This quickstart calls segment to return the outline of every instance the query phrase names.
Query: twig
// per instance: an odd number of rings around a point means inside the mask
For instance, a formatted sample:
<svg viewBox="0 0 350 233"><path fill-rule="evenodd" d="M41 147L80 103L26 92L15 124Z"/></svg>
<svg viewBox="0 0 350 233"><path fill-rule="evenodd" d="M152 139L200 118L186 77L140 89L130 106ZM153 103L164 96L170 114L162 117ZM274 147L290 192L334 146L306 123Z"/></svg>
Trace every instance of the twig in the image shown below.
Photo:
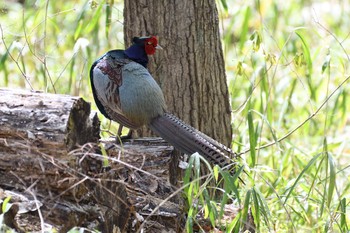
<svg viewBox="0 0 350 233"><path fill-rule="evenodd" d="M43 37L44 43L44 51L43 49L44 54L43 65L47 74L53 89L54 93L57 93L53 82L49 71L47 67L46 58L46 40L47 24L48 12L49 0L47 0L46 4L45 13L44 30L44 39Z"/></svg>
<svg viewBox="0 0 350 233"><path fill-rule="evenodd" d="M4 37L4 35L3 30L1 25L0 23L1 38L7 52L10 57L15 63L20 72L21 72L22 76L23 76L33 92L34 90L34 89L30 82L28 77L27 76L24 72L19 65L17 60L15 59L14 58L11 54L7 45L6 44Z"/></svg>

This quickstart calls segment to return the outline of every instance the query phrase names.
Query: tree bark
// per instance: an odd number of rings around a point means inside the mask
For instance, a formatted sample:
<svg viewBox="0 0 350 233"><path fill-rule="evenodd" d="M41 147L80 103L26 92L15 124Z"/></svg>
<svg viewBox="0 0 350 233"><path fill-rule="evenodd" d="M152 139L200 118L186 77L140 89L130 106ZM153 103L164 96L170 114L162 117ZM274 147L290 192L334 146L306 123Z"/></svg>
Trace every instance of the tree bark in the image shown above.
<svg viewBox="0 0 350 233"><path fill-rule="evenodd" d="M229 103L229 96L225 73L222 47L219 32L219 20L215 0L186 0L172 1L144 0L140 1L124 0L124 22L125 44L129 46L134 36L149 35L158 35L159 43L165 50L158 52L150 61L149 68L151 73L163 90L169 111L177 115L189 124L224 144L230 146L232 134L231 123L231 111Z"/></svg>

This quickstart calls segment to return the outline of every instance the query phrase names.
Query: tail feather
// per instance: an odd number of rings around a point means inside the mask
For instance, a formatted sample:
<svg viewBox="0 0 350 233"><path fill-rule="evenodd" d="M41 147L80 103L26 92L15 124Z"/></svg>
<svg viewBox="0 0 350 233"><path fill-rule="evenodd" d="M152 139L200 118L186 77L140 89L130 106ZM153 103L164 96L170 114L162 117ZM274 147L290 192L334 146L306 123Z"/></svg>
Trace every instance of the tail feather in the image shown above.
<svg viewBox="0 0 350 233"><path fill-rule="evenodd" d="M173 145L176 148L187 154L192 154L191 152L193 147L195 147L195 142L191 140L187 141L183 139L183 135L179 134L179 125L175 125L171 124L169 126L169 119L164 117L158 117L150 123L150 128L157 134Z"/></svg>
<svg viewBox="0 0 350 233"><path fill-rule="evenodd" d="M206 135L203 133L188 125L173 115L168 113L166 113L163 115L153 119L149 125L152 130L153 131L160 136L170 143L176 148L184 153L188 154L192 154L197 152L205 157L209 161L222 167L228 167L233 165L231 161L230 157L236 157L236 154L230 149Z"/></svg>
<svg viewBox="0 0 350 233"><path fill-rule="evenodd" d="M236 153L234 153L231 149L215 140L207 135L203 133L189 125L186 125L189 129L196 133L204 139L206 140L222 151L222 152L227 154L230 155L234 155L234 157L236 157ZM179 119L177 120L181 121L184 124L186 124Z"/></svg>

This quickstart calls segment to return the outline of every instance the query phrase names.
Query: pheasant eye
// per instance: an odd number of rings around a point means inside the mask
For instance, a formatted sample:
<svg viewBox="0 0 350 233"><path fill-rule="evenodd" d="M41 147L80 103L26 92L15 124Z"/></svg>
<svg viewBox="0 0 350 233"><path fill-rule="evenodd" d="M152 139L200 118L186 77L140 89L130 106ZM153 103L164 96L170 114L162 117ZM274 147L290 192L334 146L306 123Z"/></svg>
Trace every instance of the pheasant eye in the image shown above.
<svg viewBox="0 0 350 233"><path fill-rule="evenodd" d="M151 37L147 39L146 38L146 43L149 44L151 44L156 47L158 43L157 38L154 36Z"/></svg>
<svg viewBox="0 0 350 233"><path fill-rule="evenodd" d="M145 50L148 55L153 55L155 52L158 42L156 37L154 36L151 37L146 39L145 42Z"/></svg>

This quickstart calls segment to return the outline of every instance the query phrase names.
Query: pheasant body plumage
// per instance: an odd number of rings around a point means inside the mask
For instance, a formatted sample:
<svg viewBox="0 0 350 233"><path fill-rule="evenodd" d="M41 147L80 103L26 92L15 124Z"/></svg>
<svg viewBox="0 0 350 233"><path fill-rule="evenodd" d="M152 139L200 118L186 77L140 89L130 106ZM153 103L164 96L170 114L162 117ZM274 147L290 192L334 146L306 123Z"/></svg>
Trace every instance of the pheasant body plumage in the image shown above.
<svg viewBox="0 0 350 233"><path fill-rule="evenodd" d="M108 52L94 62L91 68L90 73L91 84L94 98L97 106L103 115L109 119L116 121L122 125L132 129L136 129L144 125L148 125L154 132L170 143L176 148L185 153L190 154L197 152L201 154L209 161L222 167L230 166L231 162L230 157L236 156L230 149L206 135L186 124L174 115L166 112L166 105L162 91L147 69L148 55L154 54L155 50L158 46L156 37L135 37L132 46L125 50L113 50Z"/></svg>

